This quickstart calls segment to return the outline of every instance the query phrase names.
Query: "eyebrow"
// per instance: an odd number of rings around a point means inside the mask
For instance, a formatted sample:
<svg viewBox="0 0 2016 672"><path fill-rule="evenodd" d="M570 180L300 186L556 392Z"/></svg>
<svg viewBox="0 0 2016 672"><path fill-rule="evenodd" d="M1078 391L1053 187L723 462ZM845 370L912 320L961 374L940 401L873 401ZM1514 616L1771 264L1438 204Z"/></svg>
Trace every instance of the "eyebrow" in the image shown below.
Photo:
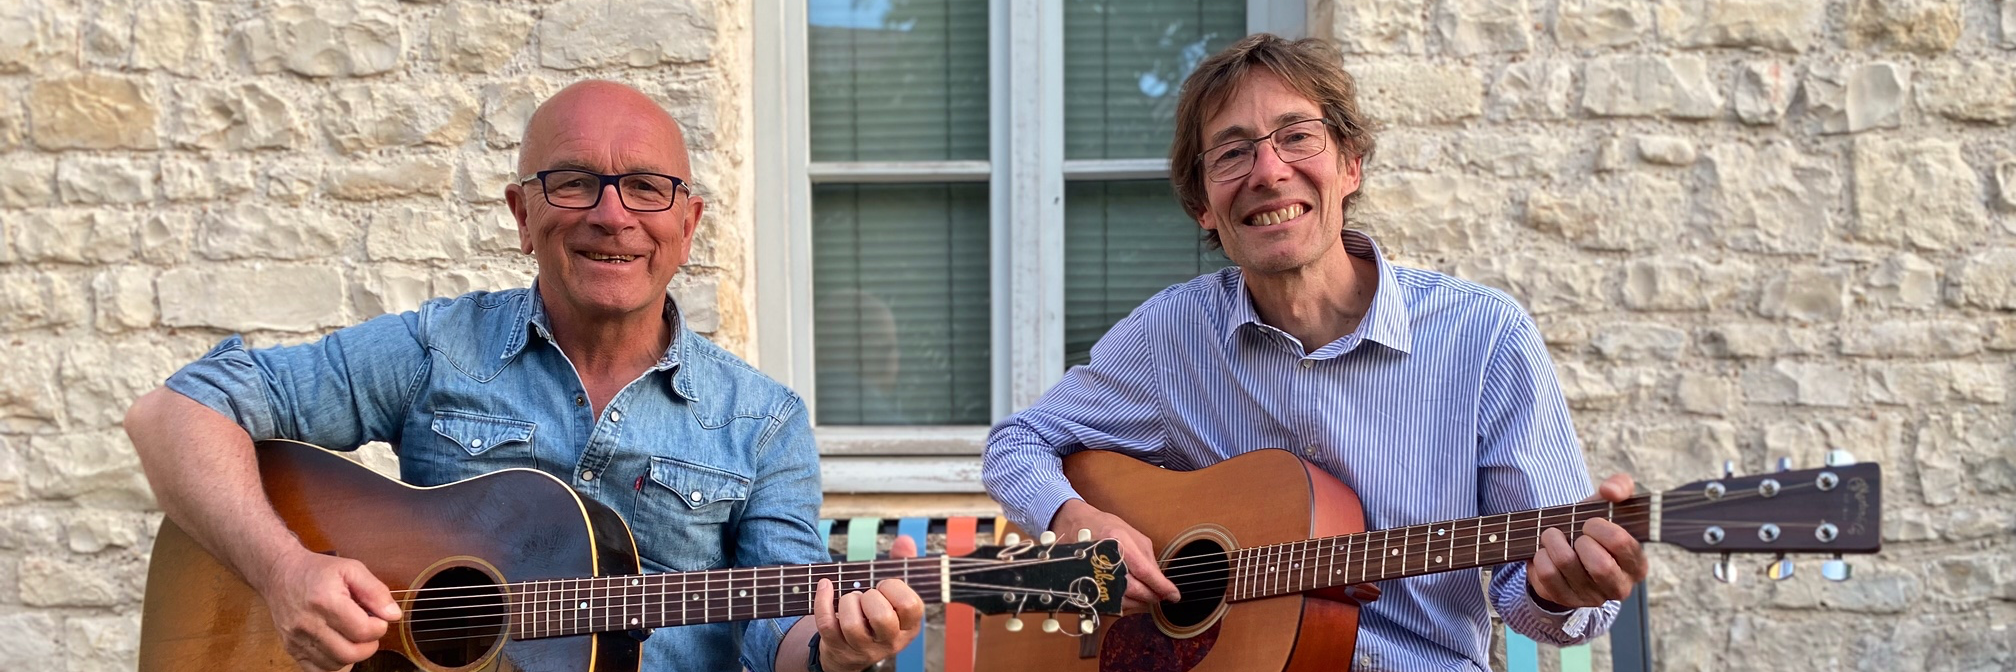
<svg viewBox="0 0 2016 672"><path fill-rule="evenodd" d="M573 160L564 160L550 164L546 170L574 170L602 174L600 167ZM666 175L672 175L659 167L632 167L623 169L614 174L623 174L639 172L645 172Z"/></svg>
<svg viewBox="0 0 2016 672"><path fill-rule="evenodd" d="M1214 147L1225 142L1236 139L1250 139L1256 137L1253 131L1243 126L1235 125L1226 128L1212 135L1206 143L1207 147ZM1273 121L1274 129L1291 124L1316 118L1300 111L1290 111L1278 115Z"/></svg>

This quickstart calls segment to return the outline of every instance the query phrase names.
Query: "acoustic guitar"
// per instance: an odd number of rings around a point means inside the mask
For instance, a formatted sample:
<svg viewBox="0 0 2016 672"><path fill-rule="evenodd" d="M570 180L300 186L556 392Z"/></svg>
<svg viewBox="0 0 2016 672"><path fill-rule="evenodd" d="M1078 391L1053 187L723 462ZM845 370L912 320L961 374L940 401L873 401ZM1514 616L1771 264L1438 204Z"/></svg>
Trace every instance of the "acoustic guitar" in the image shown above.
<svg viewBox="0 0 2016 672"><path fill-rule="evenodd" d="M1349 669L1354 656L1359 604L1377 592L1361 590L1366 583L1530 560L1541 532L1552 526L1575 536L1584 521L1601 516L1621 526L1642 542L1660 542L1703 553L1832 553L1821 574L1845 581L1848 567L1838 555L1880 551L1881 472L1877 463L1844 464L1845 452L1831 458L1828 467L1741 477L1730 475L1662 492L1635 495L1623 502L1585 503L1365 532L1361 504L1354 492L1326 472L1285 450L1254 450L1198 471L1169 471L1111 451L1085 450L1064 458L1066 478L1089 504L1129 522L1154 543L1162 572L1183 591L1181 602L1157 604L1149 612L1104 621L1074 647L1056 640L1041 641L992 617L981 619L976 670L1067 672L1206 672ZM1794 565L1781 557L1767 566L1772 578L1789 578ZM1732 560L1726 554L1714 567L1718 578L1734 580Z"/></svg>
<svg viewBox="0 0 2016 672"><path fill-rule="evenodd" d="M511 469L433 488L408 487L314 445L266 440L256 450L265 492L286 524L309 550L360 560L391 589L404 614L380 641L380 652L355 669L460 672L476 670L606 671L639 669L641 642L652 628L810 614L816 585L823 577L850 591L890 578L904 579L926 601L967 603L980 613L1058 611L1071 613L1074 626L1118 613L1126 579L1116 541L1035 542L983 547L966 556L642 574L629 528L614 512L539 470ZM297 671L260 597L171 522L163 522L154 546L145 595L137 669L143 672Z"/></svg>

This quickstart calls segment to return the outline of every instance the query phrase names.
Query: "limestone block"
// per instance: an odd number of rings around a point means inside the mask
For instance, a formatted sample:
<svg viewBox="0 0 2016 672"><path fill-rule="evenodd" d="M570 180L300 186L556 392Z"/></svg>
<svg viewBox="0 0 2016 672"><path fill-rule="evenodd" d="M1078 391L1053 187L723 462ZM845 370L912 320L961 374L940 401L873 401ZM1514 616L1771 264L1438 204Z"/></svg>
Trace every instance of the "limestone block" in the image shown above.
<svg viewBox="0 0 2016 672"><path fill-rule="evenodd" d="M143 0L134 7L131 56L131 64L138 69L165 69L181 75L198 75L215 66L220 49L213 41L213 36L221 32L210 27L216 19L211 8L166 0Z"/></svg>
<svg viewBox="0 0 2016 672"><path fill-rule="evenodd" d="M67 619L64 641L69 672L122 672L136 668L139 633L139 620L130 616L115 615L111 616L73 616ZM140 594L129 595L129 601L137 600Z"/></svg>
<svg viewBox="0 0 2016 672"><path fill-rule="evenodd" d="M1661 36L1667 43L1686 48L1723 47L1764 49L1795 53L1805 51L1819 33L1825 17L1825 0L1660 0L1657 10Z"/></svg>
<svg viewBox="0 0 2016 672"><path fill-rule="evenodd" d="M2000 44L2005 49L2016 49L2016 0L2001 0L2001 37Z"/></svg>
<svg viewBox="0 0 2016 672"><path fill-rule="evenodd" d="M690 64L711 60L716 37L715 10L711 4L694 0L643 0L635 2L618 2L614 0L563 0L545 8L535 29L541 66L561 70L620 65L638 68L667 64Z"/></svg>
<svg viewBox="0 0 2016 672"><path fill-rule="evenodd" d="M25 91L19 86L0 86L0 151L10 151L21 146L28 125L24 110L19 102L26 98Z"/></svg>
<svg viewBox="0 0 2016 672"><path fill-rule="evenodd" d="M195 214L187 212L157 212L148 216L142 224L138 233L140 259L149 263L163 265L177 264L186 260L191 243L194 238L197 227Z"/></svg>
<svg viewBox="0 0 2016 672"><path fill-rule="evenodd" d="M335 256L348 241L356 237L358 226L342 217L329 215L315 208L289 208L264 205L253 202L242 202L230 208L213 210L203 219L199 251L203 257L211 260L263 259L317 260Z"/></svg>
<svg viewBox="0 0 2016 672"><path fill-rule="evenodd" d="M1563 394L1571 409L1580 410L1589 410L1613 408L1626 397L1608 379L1601 370L1595 370L1580 362L1557 361L1556 367Z"/></svg>
<svg viewBox="0 0 2016 672"><path fill-rule="evenodd" d="M1523 52L1530 49L1532 44L1531 27L1536 18L1525 0L1438 0L1433 15L1434 32L1446 51L1461 55L1508 52Z"/></svg>
<svg viewBox="0 0 2016 672"><path fill-rule="evenodd" d="M1992 351L2007 351L2016 350L2016 317L1996 317L1987 319L1987 333L1984 347Z"/></svg>
<svg viewBox="0 0 2016 672"><path fill-rule="evenodd" d="M1928 309L1936 306L1940 298L1940 271L1938 267L1918 256L1905 252L1887 258L1869 275L1861 294L1864 300L1875 306L1887 308Z"/></svg>
<svg viewBox="0 0 2016 672"><path fill-rule="evenodd" d="M407 206L377 208L369 215L365 249L369 258L375 261L392 260L416 261L439 260L464 260L469 253L467 224L452 211L435 208L426 209Z"/></svg>
<svg viewBox="0 0 2016 672"><path fill-rule="evenodd" d="M465 160L456 176L456 190L461 200L471 203L503 203L506 186L516 181L515 160L506 156L480 155L476 158Z"/></svg>
<svg viewBox="0 0 2016 672"><path fill-rule="evenodd" d="M1994 180L1997 191L1997 202L2004 210L2016 210L2016 159L2000 161L1994 168Z"/></svg>
<svg viewBox="0 0 2016 672"><path fill-rule="evenodd" d="M19 661L59 661L62 654L61 639L51 635L58 632L59 623L54 613L30 611L0 615L0 660Z"/></svg>
<svg viewBox="0 0 2016 672"><path fill-rule="evenodd" d="M99 209L87 210L66 210L34 212L15 233L14 252L21 260L73 263L97 263L118 262L130 258L133 252L140 215L132 211Z"/></svg>
<svg viewBox="0 0 2016 672"><path fill-rule="evenodd" d="M1737 250L1778 254L1815 253L1833 237L1844 188L1831 158L1804 154L1790 142L1774 141L1758 149L1746 144L1717 144L1706 149L1709 184L1707 192L1708 226L1711 237Z"/></svg>
<svg viewBox="0 0 2016 672"><path fill-rule="evenodd" d="M337 199L367 201L408 196L431 196L440 197L452 195L453 165L443 160L423 157L333 168L325 186L329 194Z"/></svg>
<svg viewBox="0 0 2016 672"><path fill-rule="evenodd" d="M94 339L76 342L66 349L59 381L64 402L70 413L73 426L115 429L107 437L108 445L130 453L125 437L116 431L132 401L157 386L181 366L215 345L216 338L210 335L166 334L156 332L123 338ZM243 310L259 309L248 305Z"/></svg>
<svg viewBox="0 0 2016 672"><path fill-rule="evenodd" d="M510 260L500 263L485 263L473 268L452 269L435 275L435 291L442 296L458 296L475 291L494 291L529 286L537 269L528 258Z"/></svg>
<svg viewBox="0 0 2016 672"><path fill-rule="evenodd" d="M322 179L322 165L313 163L280 163L267 170L265 194L268 198L282 203L297 204L315 194Z"/></svg>
<svg viewBox="0 0 2016 672"><path fill-rule="evenodd" d="M500 254L517 256L522 254L515 218L506 207L494 206L478 209L473 213L475 250L481 253Z"/></svg>
<svg viewBox="0 0 2016 672"><path fill-rule="evenodd" d="M1766 366L1748 368L1744 373L1741 383L1746 401L1759 404L1829 407L1851 407L1859 400L1857 378L1849 368L1827 363L1780 360Z"/></svg>
<svg viewBox="0 0 2016 672"><path fill-rule="evenodd" d="M160 145L157 133L158 111L151 88L138 79L90 73L38 78L32 84L28 98L29 117L32 121L30 134L37 146L46 150L83 149L156 149Z"/></svg>
<svg viewBox="0 0 2016 672"><path fill-rule="evenodd" d="M436 18L431 29L435 58L450 69L472 73L484 73L496 71L509 61L525 43L534 23L533 17L521 11L475 3L459 3L449 7Z"/></svg>
<svg viewBox="0 0 2016 672"><path fill-rule="evenodd" d="M1586 62L1584 74L1585 90L1582 101L1584 110L1595 116L1633 117L1668 117L1682 119L1706 119L1717 116L1724 102L1703 58L1690 55L1670 56L1629 55L1601 57Z"/></svg>
<svg viewBox="0 0 2016 672"><path fill-rule="evenodd" d="M1963 260L1949 275L1951 300L1960 306L2001 310L2016 310L2016 248L1995 248L1976 253Z"/></svg>
<svg viewBox="0 0 2016 672"><path fill-rule="evenodd" d="M1735 379L1719 376L1693 373L1682 373L1674 384L1674 402L1683 412L1724 418L1733 411L1735 399L1739 398Z"/></svg>
<svg viewBox="0 0 2016 672"><path fill-rule="evenodd" d="M1639 137L1638 142L1639 157L1648 163L1675 166L1688 166L1695 162L1697 155L1693 141L1683 137L1666 135L1648 135Z"/></svg>
<svg viewBox="0 0 2016 672"><path fill-rule="evenodd" d="M75 278L67 273L32 272L24 270L0 273L0 330L8 331L65 326L84 323L88 318L88 294Z"/></svg>
<svg viewBox="0 0 2016 672"><path fill-rule="evenodd" d="M5 436L0 436L0 504L12 504L25 499L27 495L20 455ZM0 651L4 651L4 644L0 644ZM0 547L5 547L3 543Z"/></svg>
<svg viewBox="0 0 2016 672"><path fill-rule="evenodd" d="M1959 357L1978 353L1983 345L1984 333L1980 326L1970 321L1942 320L1902 320L1875 323L1870 325L1844 328L1842 335L1842 354L1857 356L1898 356Z"/></svg>
<svg viewBox="0 0 2016 672"><path fill-rule="evenodd" d="M25 462L28 487L39 497L49 499L67 499L86 506L131 511L145 510L154 507L154 499L131 445L120 431L115 428L107 431L32 436L27 443Z"/></svg>
<svg viewBox="0 0 2016 672"><path fill-rule="evenodd" d="M1726 261L1712 264L1694 256L1667 256L1627 261L1623 266L1620 287L1624 306L1638 311L1697 311L1708 310L1728 304L1744 286L1754 281L1755 270L1741 261Z"/></svg>
<svg viewBox="0 0 2016 672"><path fill-rule="evenodd" d="M1867 366L1867 382L1870 400L1874 403L1930 408L1951 402L1967 402L1997 404L2005 403L2008 398L2007 388L2003 381L2003 367L1998 364L1984 364L1972 362L1927 362L1907 363L1873 362Z"/></svg>
<svg viewBox="0 0 2016 672"><path fill-rule="evenodd" d="M358 281L352 286L351 299L361 317L369 318L384 314L414 310L422 303L436 295L432 289L432 273L429 269L390 265L378 265L358 273Z"/></svg>
<svg viewBox="0 0 2016 672"><path fill-rule="evenodd" d="M1818 123L1821 133L1852 133L1879 128L1895 128L1901 125L1902 112L1908 99L1910 72L1903 66L1892 63L1872 63L1840 69L1816 65L1806 80L1804 89L1808 111Z"/></svg>
<svg viewBox="0 0 2016 672"><path fill-rule="evenodd" d="M1977 176L1964 159L1958 142L1930 139L1917 141L1862 137L1854 145L1854 205L1857 214L1851 234L1858 240L1930 250L1943 250L1980 240L1989 224L1976 184Z"/></svg>
<svg viewBox="0 0 2016 672"><path fill-rule="evenodd" d="M1898 614L1906 611L1922 597L1923 588L1917 574L1909 569L1881 560L1857 562L1852 581L1839 583L1795 580L1768 583L1771 606L1789 609L1825 609L1864 614Z"/></svg>
<svg viewBox="0 0 2016 672"><path fill-rule="evenodd" d="M397 16L389 4L374 0L344 0L330 3L294 3L268 7L259 17L242 24L232 38L236 54L257 73L270 73L283 70L312 77L339 77L371 75L391 71L400 65L406 42Z"/></svg>
<svg viewBox="0 0 2016 672"><path fill-rule="evenodd" d="M38 607L110 607L135 604L144 591L145 565L131 560L120 560L32 555L22 559L19 578L22 601L27 605Z"/></svg>
<svg viewBox="0 0 2016 672"><path fill-rule="evenodd" d="M1845 273L1838 269L1796 267L1777 274L1765 283L1758 312L1766 317L1783 318L1805 321L1826 321L1839 319L1845 308Z"/></svg>
<svg viewBox="0 0 2016 672"><path fill-rule="evenodd" d="M1772 125L1780 121L1789 105L1794 87L1793 67L1774 61L1750 61L1742 64L1738 70L1733 105L1739 121L1752 125Z"/></svg>
<svg viewBox="0 0 2016 672"><path fill-rule="evenodd" d="M1765 426L1763 436L1764 455L1768 460L1783 456L1793 458L1795 465L1819 464L1829 448L1848 448L1859 460L1897 464L1904 451L1905 421L1899 414L1878 412L1865 417L1860 413L1844 417L1824 417L1816 419L1774 422Z"/></svg>
<svg viewBox="0 0 2016 672"><path fill-rule="evenodd" d="M60 362L58 344L52 339L24 339L20 346L10 346L10 352L19 360L9 367L0 367L0 431L16 433L55 431L64 417L61 395L57 387L57 370ZM10 312L0 312L0 327L10 328L22 318L12 313L16 289L10 276L0 274L0 306ZM12 449L18 453L27 450L22 439L13 439ZM16 488L25 492L24 480L15 480Z"/></svg>
<svg viewBox="0 0 2016 672"><path fill-rule="evenodd" d="M1490 107L1492 114L1510 120L1555 120L1567 118L1573 109L1573 67L1566 61L1523 61L1508 65L1490 91Z"/></svg>
<svg viewBox="0 0 2016 672"><path fill-rule="evenodd" d="M1647 360L1670 361L1677 359L1688 343L1688 336L1684 331L1658 323L1626 322L1613 324L1593 336L1592 344L1597 354L1605 359L1627 361Z"/></svg>
<svg viewBox="0 0 2016 672"><path fill-rule="evenodd" d="M1723 359L1748 359L1817 354L1823 351L1819 343L1822 339L1811 331L1780 324L1738 324L1718 325L1707 329L1699 339L1704 353L1712 357Z"/></svg>
<svg viewBox="0 0 2016 672"><path fill-rule="evenodd" d="M148 538L154 516L150 513L97 510L79 510L71 515L64 523L64 535L68 547L72 552L84 554L96 553L109 548L139 549L140 543Z"/></svg>
<svg viewBox="0 0 2016 672"><path fill-rule="evenodd" d="M1345 54L1418 54L1423 52L1426 32L1425 13L1420 6L1398 3L1354 2L1349 0L1312 0L1311 5L1311 33L1334 42Z"/></svg>
<svg viewBox="0 0 2016 672"><path fill-rule="evenodd" d="M192 85L185 87L175 109L177 124L173 137L175 144L186 148L247 150L295 148L306 136L293 103L284 95L256 82L233 86L223 85Z"/></svg>
<svg viewBox="0 0 2016 672"><path fill-rule="evenodd" d="M15 3L0 4L0 74L20 73L47 69L45 64L53 64L69 60L71 47L76 39L78 17L51 3Z"/></svg>
<svg viewBox="0 0 2016 672"><path fill-rule="evenodd" d="M143 204L152 202L155 196L156 171L152 165L120 159L79 158L62 159L57 165L57 189L63 203L70 204L97 205L112 204Z"/></svg>
<svg viewBox="0 0 2016 672"><path fill-rule="evenodd" d="M0 163L0 208L19 209L53 204L55 191L54 186L55 162L50 158L30 155L17 160Z"/></svg>
<svg viewBox="0 0 2016 672"><path fill-rule="evenodd" d="M537 105L552 94L544 80L526 78L512 82L488 85L482 88L482 123L484 140L490 147L500 149L515 147L521 140L525 127Z"/></svg>
<svg viewBox="0 0 2016 672"><path fill-rule="evenodd" d="M1954 120L1995 124L2008 124L2016 120L2016 67L2002 66L1983 61L1962 61L1942 59L1929 62L1918 82L1918 101L1922 109Z"/></svg>
<svg viewBox="0 0 2016 672"><path fill-rule="evenodd" d="M1356 215L1361 223L1382 234L1382 242L1389 250L1405 255L1451 254L1475 250L1488 231L1479 224L1498 220L1504 199L1503 192L1495 185L1468 176L1446 174L1426 175L1394 173L1373 176L1365 183L1365 196Z"/></svg>
<svg viewBox="0 0 2016 672"><path fill-rule="evenodd" d="M674 277L670 292L689 328L699 333L710 334L719 331L721 324L721 314L719 306L720 282L717 277L702 277L683 272Z"/></svg>
<svg viewBox="0 0 2016 672"><path fill-rule="evenodd" d="M1370 117L1395 125L1422 125L1445 124L1482 114L1483 84L1473 68L1458 66L1436 66L1417 63L1372 63L1350 68L1359 85L1359 101Z"/></svg>
<svg viewBox="0 0 2016 672"><path fill-rule="evenodd" d="M1570 49L1587 49L1634 44L1654 26L1650 4L1636 0L1560 0L1554 12L1552 29L1556 40L1562 47Z"/></svg>
<svg viewBox="0 0 2016 672"><path fill-rule="evenodd" d="M1921 491L1928 505L1942 506L1958 502L1971 490L1980 494L2016 493L2016 433L2011 433L2011 419L1999 409L1968 409L1936 414L1928 418L1919 429L1914 453Z"/></svg>
<svg viewBox="0 0 2016 672"><path fill-rule="evenodd" d="M124 67L130 60L129 47L133 42L131 16L117 11L84 17L79 44L82 49L82 61L87 65L110 69Z"/></svg>
<svg viewBox="0 0 2016 672"><path fill-rule="evenodd" d="M1564 193L1533 192L1526 203L1525 224L1538 231L1557 235L1585 249L1634 251L1668 246L1683 236L1688 209L1685 184L1642 173L1602 174Z"/></svg>
<svg viewBox="0 0 2016 672"><path fill-rule="evenodd" d="M112 331L152 327L159 315L155 305L154 270L143 266L118 266L102 270L92 281L97 313L95 325L101 330Z"/></svg>
<svg viewBox="0 0 2016 672"><path fill-rule="evenodd" d="M1848 47L1858 49L1870 47L1932 55L1949 51L1955 46L1962 32L1961 4L1945 0L1853 0L1847 11L1846 42Z"/></svg>
<svg viewBox="0 0 2016 672"><path fill-rule="evenodd" d="M416 86L392 88L376 85L360 85L340 89L325 101L322 118L329 137L343 151L354 154L389 147L421 145L457 146L472 136L478 107L476 100L468 91L454 83L432 82Z"/></svg>
<svg viewBox="0 0 2016 672"><path fill-rule="evenodd" d="M1551 255L1506 254L1502 255L1469 255L1460 257L1454 269L1454 275L1506 291L1536 316L1558 313L1582 313L1600 310L1609 303L1602 289L1602 280L1609 272L1609 261L1591 258L1566 260Z"/></svg>
<svg viewBox="0 0 2016 672"><path fill-rule="evenodd" d="M1561 174L1576 150L1560 138L1543 135L1518 135L1507 133L1463 135L1457 148L1460 159L1464 164L1498 177L1521 178Z"/></svg>
<svg viewBox="0 0 2016 672"><path fill-rule="evenodd" d="M302 332L350 324L344 309L342 276L339 270L326 266L288 264L211 268L178 268L165 270L158 281L162 324L172 327L209 327L238 331L268 330ZM270 297L288 297L286 302L274 302Z"/></svg>

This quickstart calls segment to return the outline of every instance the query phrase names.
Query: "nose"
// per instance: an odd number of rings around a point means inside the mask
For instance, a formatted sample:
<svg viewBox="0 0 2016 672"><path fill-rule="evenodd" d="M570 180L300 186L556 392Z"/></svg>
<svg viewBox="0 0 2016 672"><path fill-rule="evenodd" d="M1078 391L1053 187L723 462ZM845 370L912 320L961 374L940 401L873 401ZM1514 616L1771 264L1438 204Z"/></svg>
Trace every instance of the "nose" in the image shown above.
<svg viewBox="0 0 2016 672"><path fill-rule="evenodd" d="M1287 162L1282 161L1278 153L1278 148L1270 136L1255 144L1254 149L1253 166L1249 174L1248 179L1262 185L1274 184L1287 179L1292 172Z"/></svg>
<svg viewBox="0 0 2016 672"><path fill-rule="evenodd" d="M612 184L602 186L602 193L595 207L591 208L587 213L586 222L606 231L614 232L635 224L635 217L622 203L618 187Z"/></svg>

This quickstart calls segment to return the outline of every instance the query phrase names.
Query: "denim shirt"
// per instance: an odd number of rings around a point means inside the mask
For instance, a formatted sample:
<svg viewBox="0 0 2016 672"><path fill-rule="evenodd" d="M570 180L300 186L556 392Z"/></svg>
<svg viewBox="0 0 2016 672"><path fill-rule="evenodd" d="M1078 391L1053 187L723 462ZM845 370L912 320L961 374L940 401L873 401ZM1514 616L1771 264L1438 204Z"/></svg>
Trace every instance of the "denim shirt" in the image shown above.
<svg viewBox="0 0 2016 672"><path fill-rule="evenodd" d="M796 394L685 327L668 301L667 318L679 324L662 359L615 396L595 418L579 375L557 345L536 289L515 289L431 300L413 312L382 316L303 345L248 350L235 334L167 380L167 387L236 420L255 441L283 437L346 451L369 441L387 441L398 453L402 479L416 486L440 485L511 467L539 468L618 512L631 526L647 573L830 561L815 526L821 497L816 451L803 402ZM796 617L659 629L645 643L644 670L772 670L778 645Z"/></svg>

